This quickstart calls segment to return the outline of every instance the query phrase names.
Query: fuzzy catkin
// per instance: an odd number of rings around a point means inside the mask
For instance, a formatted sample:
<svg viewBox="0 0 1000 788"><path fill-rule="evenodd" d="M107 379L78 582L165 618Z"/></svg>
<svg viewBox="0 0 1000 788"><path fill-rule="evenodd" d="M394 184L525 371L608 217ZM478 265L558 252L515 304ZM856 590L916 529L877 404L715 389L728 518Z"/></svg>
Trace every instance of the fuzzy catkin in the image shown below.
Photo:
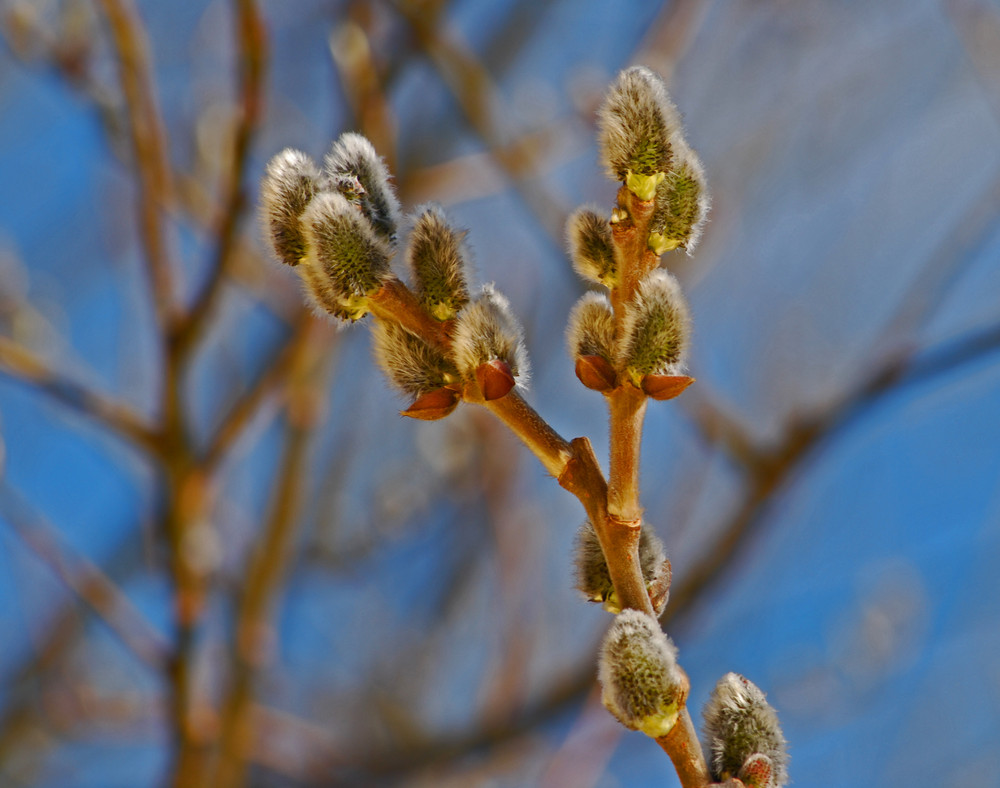
<svg viewBox="0 0 1000 788"><path fill-rule="evenodd" d="M570 313L567 330L567 343L571 357L575 359L581 356L597 355L611 363L614 358L614 321L612 308L609 300L603 293L589 292L581 297Z"/></svg>
<svg viewBox="0 0 1000 788"><path fill-rule="evenodd" d="M642 611L628 609L617 615L603 642L599 667L599 678L602 688L602 701L611 713L626 727L657 737L666 734L674 724L684 688L684 678L676 663L677 651L670 639L663 633L657 621Z"/></svg>
<svg viewBox="0 0 1000 788"><path fill-rule="evenodd" d="M771 788L782 788L787 780L787 746L775 710L767 703L765 694L754 684L741 675L731 672L722 677L717 684L704 710L704 730L711 752L711 769L714 780L722 780L726 776L736 776L751 756L761 754L770 759L772 767Z"/></svg>
<svg viewBox="0 0 1000 788"><path fill-rule="evenodd" d="M677 280L665 270L655 269L643 278L632 301L627 304L623 332L623 341L619 351L621 363L636 380L648 374L676 374L683 368L690 330L690 320L687 306Z"/></svg>
<svg viewBox="0 0 1000 788"><path fill-rule="evenodd" d="M303 278L317 305L338 317L354 320L365 312L361 304L372 293L377 290L391 273L389 263L390 250L385 241L376 235L371 225L347 199L338 193L325 192L318 195L311 201L302 218L302 223L309 250L308 264L300 267Z"/></svg>
<svg viewBox="0 0 1000 788"><path fill-rule="evenodd" d="M414 279L418 298L426 311L439 320L452 319L468 303L469 294L466 282L467 252L464 242L465 231L456 231L449 225L443 212L438 206L428 205L418 210L407 251L407 262Z"/></svg>
<svg viewBox="0 0 1000 788"><path fill-rule="evenodd" d="M344 176L352 176L360 184L361 192L355 195L363 213L371 223L376 233L384 240L391 244L395 242L400 216L399 203L391 183L391 176L386 165L367 138L357 133L350 132L342 135L335 143L325 159L326 172L333 183L344 183Z"/></svg>
<svg viewBox="0 0 1000 788"><path fill-rule="evenodd" d="M648 68L636 66L621 72L609 92L599 111L600 139L604 164L612 180L624 181L630 172L646 176L669 171L672 159L671 138L680 126L679 114L670 99L662 80Z"/></svg>
<svg viewBox="0 0 1000 788"><path fill-rule="evenodd" d="M487 284L481 291L462 311L458 316L453 334L452 351L454 361L463 376L471 378L479 366L497 358L507 363L519 386L525 386L530 372L530 368L522 330L505 297L497 291L492 284Z"/></svg>
<svg viewBox="0 0 1000 788"><path fill-rule="evenodd" d="M373 325L373 348L376 361L393 385L402 392L413 397L417 397L456 381L459 376L452 363L439 351L414 334L397 324L379 320Z"/></svg>
<svg viewBox="0 0 1000 788"><path fill-rule="evenodd" d="M591 207L587 206L578 209L569 217L566 227L567 242L572 263L575 271L584 279L610 287L614 286L617 281L617 267L611 226L607 218Z"/></svg>
<svg viewBox="0 0 1000 788"><path fill-rule="evenodd" d="M664 248L683 248L690 254L699 241L709 208L709 201L703 166L694 151L684 141L674 141L675 157L674 168L656 187L655 206L649 227L651 232L659 235Z"/></svg>
<svg viewBox="0 0 1000 788"><path fill-rule="evenodd" d="M609 570L596 532L591 522L587 519L579 528L576 537L574 552L574 560L576 579L576 588L590 601L606 603L613 598L614 589ZM649 584L662 569L666 559L663 543L648 525L643 523L641 527L639 545L639 554L640 566L644 581Z"/></svg>
<svg viewBox="0 0 1000 788"><path fill-rule="evenodd" d="M276 256L286 265L296 266L307 254L307 244L300 221L301 217L309 203L319 190L320 173L314 162L303 152L288 148L275 155L267 164L261 186L260 214L265 236L269 239Z"/></svg>

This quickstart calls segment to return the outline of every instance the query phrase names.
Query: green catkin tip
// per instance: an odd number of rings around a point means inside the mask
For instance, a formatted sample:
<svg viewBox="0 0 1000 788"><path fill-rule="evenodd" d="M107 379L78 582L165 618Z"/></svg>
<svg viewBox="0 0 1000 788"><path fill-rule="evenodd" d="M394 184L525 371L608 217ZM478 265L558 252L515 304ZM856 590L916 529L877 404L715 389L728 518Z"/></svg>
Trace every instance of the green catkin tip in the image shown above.
<svg viewBox="0 0 1000 788"><path fill-rule="evenodd" d="M576 587L588 601L600 602L608 612L617 613L622 611L616 595L602 549L592 523L588 520L583 523L577 533L574 556ZM643 523L640 533L639 553L640 567L645 581L648 585L658 578L666 560L663 544L650 527Z"/></svg>
<svg viewBox="0 0 1000 788"><path fill-rule="evenodd" d="M677 280L665 270L657 269L648 273L641 282L632 301L627 304L624 325L622 345L619 349L622 367L626 368L633 383L638 386L646 374L679 374L684 364L688 342L690 321L687 306Z"/></svg>
<svg viewBox="0 0 1000 788"><path fill-rule="evenodd" d="M684 142L677 142L674 147L676 152L675 167L656 187L656 203L650 225L649 246L658 254L677 248L683 248L690 254L699 241L709 208L709 201L703 168L696 154Z"/></svg>
<svg viewBox="0 0 1000 788"><path fill-rule="evenodd" d="M499 360L505 362L516 379L519 386L525 386L530 372L530 368L522 330L505 297L497 291L491 283L484 286L479 294L459 313L453 334L452 351L454 361L459 371L466 380L472 379L477 368L490 361Z"/></svg>
<svg viewBox="0 0 1000 788"><path fill-rule="evenodd" d="M305 154L293 149L285 149L271 159L267 165L261 186L261 219L265 235L269 240L276 256L282 262L294 267L307 255L307 244L301 225L300 220L308 204L319 190L320 173L314 162Z"/></svg>
<svg viewBox="0 0 1000 788"><path fill-rule="evenodd" d="M385 241L375 233L371 225L345 197L338 193L325 192L318 195L311 201L302 218L302 224L309 252L305 265L299 266L299 270L314 301L319 308L342 319L355 320L367 313L366 298L377 290L391 273L389 265L390 249Z"/></svg>
<svg viewBox="0 0 1000 788"><path fill-rule="evenodd" d="M575 271L583 278L610 288L617 284L617 270L611 225L599 212L586 205L574 212L567 221L566 232L570 255Z"/></svg>
<svg viewBox="0 0 1000 788"><path fill-rule="evenodd" d="M373 348L376 361L393 385L402 392L415 398L458 380L458 374L452 363L441 353L422 339L395 323L377 320L373 327Z"/></svg>
<svg viewBox="0 0 1000 788"><path fill-rule="evenodd" d="M338 189L343 189L349 198L356 201L364 215L372 225L379 237L391 244L395 242L400 218L400 207L392 185L388 169L367 138L357 133L350 132L344 134L335 142L325 160L325 168L328 176ZM351 184L350 178L356 179L361 191L345 188Z"/></svg>
<svg viewBox="0 0 1000 788"><path fill-rule="evenodd" d="M722 677L717 684L704 710L704 730L711 752L710 766L713 778L719 781L737 776L752 757L759 754L770 760L771 772L769 788L783 788L787 780L787 746L775 710L767 703L765 694L755 685L743 676L731 672Z"/></svg>
<svg viewBox="0 0 1000 788"><path fill-rule="evenodd" d="M570 313L567 331L567 342L571 358L594 355L602 357L610 363L614 360L614 320L610 300L602 293L588 292L581 297Z"/></svg>
<svg viewBox="0 0 1000 788"><path fill-rule="evenodd" d="M637 66L622 71L608 93L599 111L600 139L604 164L611 178L624 183L629 176L649 176L669 172L672 158L671 139L680 125L678 112L670 100L662 80L646 67ZM639 199L652 199L651 191L648 196Z"/></svg>
<svg viewBox="0 0 1000 788"><path fill-rule="evenodd" d="M676 662L677 649L662 631L657 621L645 613L629 609L618 615L604 640L599 665L599 679L602 686L602 701L611 713L627 728L641 731L654 738L666 735L674 725L686 690L686 681Z"/></svg>
<svg viewBox="0 0 1000 788"><path fill-rule="evenodd" d="M466 262L468 255L464 242L465 231L456 231L449 225L443 212L438 206L430 205L418 210L407 252L407 262L413 275L418 297L425 310L438 320L446 320L454 318L468 302L469 296L466 280Z"/></svg>

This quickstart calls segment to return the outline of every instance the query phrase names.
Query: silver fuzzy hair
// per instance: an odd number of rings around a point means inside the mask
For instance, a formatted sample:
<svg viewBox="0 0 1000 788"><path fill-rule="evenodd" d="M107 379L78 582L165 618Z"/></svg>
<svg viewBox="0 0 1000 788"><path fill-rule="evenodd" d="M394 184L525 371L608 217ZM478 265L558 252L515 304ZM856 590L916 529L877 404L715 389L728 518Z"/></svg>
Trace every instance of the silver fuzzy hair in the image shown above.
<svg viewBox="0 0 1000 788"><path fill-rule="evenodd" d="M369 223L346 198L338 193L325 192L318 195L311 201L301 219L309 251L307 271L302 271L303 278L320 307L342 318L337 310L328 308L331 303L344 305L363 298L377 290L391 273L389 265L390 249L385 241L378 237Z"/></svg>
<svg viewBox="0 0 1000 788"><path fill-rule="evenodd" d="M282 262L294 267L307 255L307 244L301 228L300 219L310 201L319 190L318 184L321 174L312 159L302 152L289 148L274 156L267 164L261 186L260 216L265 235L269 240L276 256Z"/></svg>
<svg viewBox="0 0 1000 788"><path fill-rule="evenodd" d="M704 710L704 732L711 750L711 771L714 779L721 780L726 776L737 776L748 758L756 754L766 755L771 761L772 769L771 788L783 788L787 780L787 743L783 735L775 710L767 703L765 694L755 685L743 676L730 672L719 680Z"/></svg>
<svg viewBox="0 0 1000 788"><path fill-rule="evenodd" d="M640 377L649 374L678 374L684 366L690 329L690 319L687 305L678 282L673 276L663 269L655 269L643 278L633 299L627 304L623 330L623 342L619 348L620 362L631 373Z"/></svg>
<svg viewBox="0 0 1000 788"><path fill-rule="evenodd" d="M691 254L699 241L709 212L710 203L703 165L694 150L683 139L675 139L673 146L675 156L674 169L656 186L655 208L650 223L650 232L655 232L678 242L679 247Z"/></svg>
<svg viewBox="0 0 1000 788"><path fill-rule="evenodd" d="M357 133L350 132L342 135L335 143L325 159L325 167L328 175L333 182L343 182L344 176L353 176L361 184L362 192L357 197L363 213L372 224L375 230L384 240L394 243L400 219L400 206L391 183L389 170L368 139Z"/></svg>
<svg viewBox="0 0 1000 788"><path fill-rule="evenodd" d="M614 589L603 551L592 523L588 520L582 524L577 533L574 554L574 560L576 576L576 587L590 601L606 601L611 595ZM640 566L644 580L649 583L661 569L666 559L663 543L648 525L643 523L640 533L639 552Z"/></svg>
<svg viewBox="0 0 1000 788"><path fill-rule="evenodd" d="M428 205L418 208L406 255L408 265L412 273L420 301L427 312L440 319L448 319L455 316L468 302L469 294L466 279L468 252L464 241L465 231L457 231L450 226L442 209L436 205Z"/></svg>
<svg viewBox="0 0 1000 788"><path fill-rule="evenodd" d="M594 355L600 356L612 363L614 359L614 319L611 305L606 295L594 292L588 292L581 297L570 313L567 330L567 342L571 358L575 359L581 356Z"/></svg>
<svg viewBox="0 0 1000 788"><path fill-rule="evenodd" d="M603 161L611 178L618 181L624 181L629 171L648 176L660 172L669 172L671 163L671 138L680 127L680 116L669 97L663 82L653 71L640 65L621 71L598 112Z"/></svg>
<svg viewBox="0 0 1000 788"><path fill-rule="evenodd" d="M403 393L417 397L456 381L458 377L457 370L443 354L417 336L395 323L377 320L373 327L373 348L376 361L391 382Z"/></svg>
<svg viewBox="0 0 1000 788"><path fill-rule="evenodd" d="M530 373L530 368L522 330L505 297L497 291L492 284L486 284L475 298L462 310L457 319L452 339L452 354L459 371L467 378L471 378L479 366L494 359L499 359L506 362L517 379L518 386L525 387Z"/></svg>
<svg viewBox="0 0 1000 788"><path fill-rule="evenodd" d="M676 663L677 653L676 647L662 631L658 622L644 612L628 609L617 615L603 642L599 665L599 680L602 686L602 701L611 713L625 726L634 730L645 729L650 719L668 712L671 705L677 702L683 685L683 676Z"/></svg>
<svg viewBox="0 0 1000 788"><path fill-rule="evenodd" d="M584 279L610 287L614 285L617 277L617 267L611 226L607 218L590 206L585 206L578 209L569 217L566 227L566 233L570 256L575 271Z"/></svg>

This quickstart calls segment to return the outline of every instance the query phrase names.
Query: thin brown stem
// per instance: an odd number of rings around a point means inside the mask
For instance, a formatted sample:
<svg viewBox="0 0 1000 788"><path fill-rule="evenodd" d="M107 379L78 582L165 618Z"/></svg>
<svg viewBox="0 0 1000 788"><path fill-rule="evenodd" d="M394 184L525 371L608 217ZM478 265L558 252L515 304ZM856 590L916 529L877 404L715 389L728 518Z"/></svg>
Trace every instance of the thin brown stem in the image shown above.
<svg viewBox="0 0 1000 788"><path fill-rule="evenodd" d="M677 721L666 735L655 740L670 757L680 780L682 788L704 788L713 782L707 766L690 713L686 706L680 710Z"/></svg>
<svg viewBox="0 0 1000 788"><path fill-rule="evenodd" d="M311 353L302 354L290 374L288 409L288 435L271 511L261 538L247 567L237 619L235 642L232 653L233 675L223 711L218 765L212 785L225 788L242 785L254 737L253 704L257 678L273 657L274 627L271 618L276 596L284 580L297 530L308 448L318 413L316 368L320 362L314 340Z"/></svg>
<svg viewBox="0 0 1000 788"><path fill-rule="evenodd" d="M484 402L484 406L497 416L538 458L549 473L558 479L562 474L573 455L570 444L555 432L551 427L521 396L517 391L512 391L500 399Z"/></svg>
<svg viewBox="0 0 1000 788"><path fill-rule="evenodd" d="M280 388L306 348L311 327L317 322L306 309L301 309L295 320L292 334L261 375L251 386L230 408L212 437L201 461L202 466L208 473L214 473L251 422L260 412L262 408Z"/></svg>
<svg viewBox="0 0 1000 788"><path fill-rule="evenodd" d="M161 447L156 430L126 405L106 398L63 376L51 368L29 349L6 337L0 337L0 373L31 385L58 402L95 421L149 453L156 454Z"/></svg>
<svg viewBox="0 0 1000 788"><path fill-rule="evenodd" d="M172 339L183 355L195 347L199 335L211 317L238 247L238 227L247 203L247 194L243 181L251 145L259 123L263 102L263 88L267 55L266 31L255 0L235 0L235 35L238 47L238 91L240 98L240 109L232 146L231 160L223 176L222 196L213 234L217 240L207 280L184 319L177 327Z"/></svg>
<svg viewBox="0 0 1000 788"><path fill-rule="evenodd" d="M138 208L140 230L149 271L155 312L162 330L168 330L173 317L173 298L172 273L165 236L165 209L168 204L171 190L166 138L162 118L157 102L149 59L150 46L143 24L131 0L98 0L109 26L113 46L119 62L119 79L125 100L135 167L139 190Z"/></svg>
<svg viewBox="0 0 1000 788"><path fill-rule="evenodd" d="M639 473L642 432L647 400L646 394L628 382L608 394L610 438L608 512L623 522L641 522L642 510L640 502Z"/></svg>
<svg viewBox="0 0 1000 788"><path fill-rule="evenodd" d="M82 555L74 554L57 536L56 529L44 521L14 489L5 483L0 483L0 514L21 540L66 586L82 602L105 623L124 645L144 663L157 671L163 669L167 654L167 645L162 636L145 618L121 589L96 565Z"/></svg>

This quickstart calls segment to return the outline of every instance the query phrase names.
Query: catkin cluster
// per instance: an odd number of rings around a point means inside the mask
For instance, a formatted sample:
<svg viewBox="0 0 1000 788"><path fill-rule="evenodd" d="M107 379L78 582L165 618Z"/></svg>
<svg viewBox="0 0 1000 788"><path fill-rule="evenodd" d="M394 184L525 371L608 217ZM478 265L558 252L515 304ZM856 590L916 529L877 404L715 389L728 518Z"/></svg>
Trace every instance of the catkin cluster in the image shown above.
<svg viewBox="0 0 1000 788"><path fill-rule="evenodd" d="M288 148L274 157L267 166L262 186L262 223L276 257L299 272L307 296L316 310L353 323L375 309L386 287L399 282L392 269L400 222L400 208L385 164L365 137L349 132L335 142L321 169L305 154ZM453 228L438 205L425 205L415 211L404 259L412 288L402 288L429 320L445 325L444 340L434 342L406 328L389 313L377 318L373 327L374 356L392 384L413 400L403 415L428 420L446 417L463 398L492 400L503 397L517 385L526 385L529 367L522 330L505 297L491 284L471 294L468 285L468 252L464 232Z"/></svg>
<svg viewBox="0 0 1000 788"><path fill-rule="evenodd" d="M633 67L621 73L600 109L601 149L607 173L622 184L617 207L608 217L592 206L581 207L568 219L567 241L574 268L586 280L607 289L610 298L601 293L588 293L578 302L571 315L567 334L578 377L586 386L607 394L622 385L633 385L657 400L676 397L692 380L684 374L690 322L686 303L676 278L658 266L660 254L680 247L690 252L696 244L707 214L708 202L701 163L684 138L680 118L661 80L647 68ZM633 254L637 234L642 254Z"/></svg>

